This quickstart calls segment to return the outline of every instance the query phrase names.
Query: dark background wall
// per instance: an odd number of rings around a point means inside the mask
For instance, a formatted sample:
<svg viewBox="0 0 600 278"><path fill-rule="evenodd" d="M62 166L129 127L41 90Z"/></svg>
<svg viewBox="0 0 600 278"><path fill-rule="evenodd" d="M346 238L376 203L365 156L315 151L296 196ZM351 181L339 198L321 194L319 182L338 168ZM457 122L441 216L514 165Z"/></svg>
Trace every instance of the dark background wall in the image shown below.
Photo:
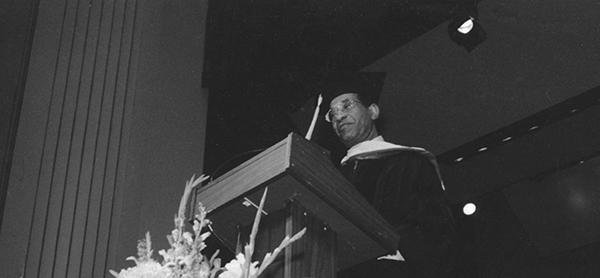
<svg viewBox="0 0 600 278"><path fill-rule="evenodd" d="M482 1L478 4L479 22L487 34L487 39L470 52L450 40L446 24L440 24L423 35L390 52L366 66L363 70L386 72L386 81L379 100L384 111L402 111L385 115L391 124L385 126L385 132L394 139L410 145L421 145L438 155L496 130L600 85L600 80L596 70L600 64L600 53L596 50L600 43L600 31L597 27L600 16L597 1L576 1L549 0L543 4L525 0L519 1Z"/></svg>
<svg viewBox="0 0 600 278"><path fill-rule="evenodd" d="M599 116L598 101L600 80L596 70L600 64L598 22L600 11L595 1L549 1L542 3L527 1L481 1L478 6L479 22L487 34L487 39L469 53L449 39L446 25L442 24L370 64L364 70L388 73L380 99L382 111L394 111L385 115L384 133L392 140L409 145L423 146L440 155L452 153L452 159L441 161L450 199L456 203L458 215L463 204L471 200L480 207L476 215L462 218L462 231L471 243L465 256L472 258L471 266L480 277L593 277L599 275L598 268L589 262L599 259L597 231L600 226L598 190L597 162L589 158L597 155L599 130L595 124ZM591 108L583 110L577 97L590 94ZM480 147L488 147L487 151L476 153ZM514 137L510 141L500 142L508 136ZM460 162L453 161L462 155L465 159ZM535 124L539 129L528 131Z"/></svg>
<svg viewBox="0 0 600 278"><path fill-rule="evenodd" d="M10 170L14 141L17 129L30 53L33 34L37 12L37 1L5 1L0 4L0 17L3 21L0 25L1 44L0 53L0 114L0 226L1 224Z"/></svg>
<svg viewBox="0 0 600 278"><path fill-rule="evenodd" d="M122 267L127 264L122 259L135 253L135 247L132 243L143 237L146 231L151 231L157 251L168 248L168 242L164 238L173 229L173 215L176 213L185 183L194 175L198 176L203 173L204 146L206 127L206 115L208 104L208 91L202 88L201 78L204 53L204 37L207 6L207 1L150 1L143 4L140 8L141 33L135 103L133 113L125 183L132 186L127 188L124 194L123 210L125 218L121 222L119 242L116 246L116 265ZM128 213L131 209L134 213Z"/></svg>

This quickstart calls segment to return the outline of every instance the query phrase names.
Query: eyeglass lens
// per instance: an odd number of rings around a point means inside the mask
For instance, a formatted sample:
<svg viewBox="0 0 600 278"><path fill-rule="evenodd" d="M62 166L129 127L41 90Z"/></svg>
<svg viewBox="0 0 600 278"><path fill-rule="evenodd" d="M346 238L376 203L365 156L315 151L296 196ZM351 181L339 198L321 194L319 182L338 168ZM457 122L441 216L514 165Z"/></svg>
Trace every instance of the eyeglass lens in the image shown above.
<svg viewBox="0 0 600 278"><path fill-rule="evenodd" d="M330 108L326 115L326 119L329 123L336 115L338 115L341 113L348 113L355 105L355 104L359 102L358 100L350 99L346 99Z"/></svg>

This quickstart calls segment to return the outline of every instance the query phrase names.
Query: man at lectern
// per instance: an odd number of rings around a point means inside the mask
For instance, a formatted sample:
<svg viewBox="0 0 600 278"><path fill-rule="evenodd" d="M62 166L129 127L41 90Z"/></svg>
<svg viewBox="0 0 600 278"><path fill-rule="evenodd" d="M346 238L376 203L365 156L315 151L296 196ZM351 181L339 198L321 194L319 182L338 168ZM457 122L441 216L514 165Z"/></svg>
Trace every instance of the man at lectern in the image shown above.
<svg viewBox="0 0 600 278"><path fill-rule="evenodd" d="M452 245L455 239L455 232L452 217L444 196L444 188L434 156L424 149L404 146L386 142L379 132L375 123L380 114L380 109L373 98L372 86L362 78L345 79L340 82L333 82L327 86L324 103L330 105L325 117L340 141L348 148L346 155L341 161L341 171L348 179L397 231L401 238L397 253L364 263L341 272L339 278L361 277L452 277L455 257Z"/></svg>

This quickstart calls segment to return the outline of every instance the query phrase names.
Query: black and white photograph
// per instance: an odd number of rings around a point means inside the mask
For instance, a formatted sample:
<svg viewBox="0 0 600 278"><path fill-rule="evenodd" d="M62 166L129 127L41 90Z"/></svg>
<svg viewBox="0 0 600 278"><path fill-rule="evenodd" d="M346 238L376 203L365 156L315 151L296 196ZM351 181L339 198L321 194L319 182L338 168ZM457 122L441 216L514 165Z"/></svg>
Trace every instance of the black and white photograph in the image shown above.
<svg viewBox="0 0 600 278"><path fill-rule="evenodd" d="M30 0L0 0L0 277L13 278L554 278L600 278L600 0Z"/></svg>

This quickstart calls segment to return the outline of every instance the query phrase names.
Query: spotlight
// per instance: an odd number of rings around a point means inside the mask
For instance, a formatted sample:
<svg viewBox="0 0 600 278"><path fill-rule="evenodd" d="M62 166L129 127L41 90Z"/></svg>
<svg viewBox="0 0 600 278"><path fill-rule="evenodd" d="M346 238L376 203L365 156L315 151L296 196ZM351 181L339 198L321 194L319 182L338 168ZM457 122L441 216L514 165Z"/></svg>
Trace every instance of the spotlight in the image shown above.
<svg viewBox="0 0 600 278"><path fill-rule="evenodd" d="M463 213L466 215L471 215L475 213L476 209L476 205L473 203L468 203L463 206Z"/></svg>
<svg viewBox="0 0 600 278"><path fill-rule="evenodd" d="M472 4L458 6L452 14L452 17L448 25L449 38L459 45L463 46L468 52L472 51L475 47L486 39L486 33L478 22L478 15L476 7L476 3L470 3Z"/></svg>
<svg viewBox="0 0 600 278"><path fill-rule="evenodd" d="M465 35L472 31L472 30L474 26L474 19L473 17L469 17L466 21L464 21L462 25L460 25L457 29L458 32Z"/></svg>

